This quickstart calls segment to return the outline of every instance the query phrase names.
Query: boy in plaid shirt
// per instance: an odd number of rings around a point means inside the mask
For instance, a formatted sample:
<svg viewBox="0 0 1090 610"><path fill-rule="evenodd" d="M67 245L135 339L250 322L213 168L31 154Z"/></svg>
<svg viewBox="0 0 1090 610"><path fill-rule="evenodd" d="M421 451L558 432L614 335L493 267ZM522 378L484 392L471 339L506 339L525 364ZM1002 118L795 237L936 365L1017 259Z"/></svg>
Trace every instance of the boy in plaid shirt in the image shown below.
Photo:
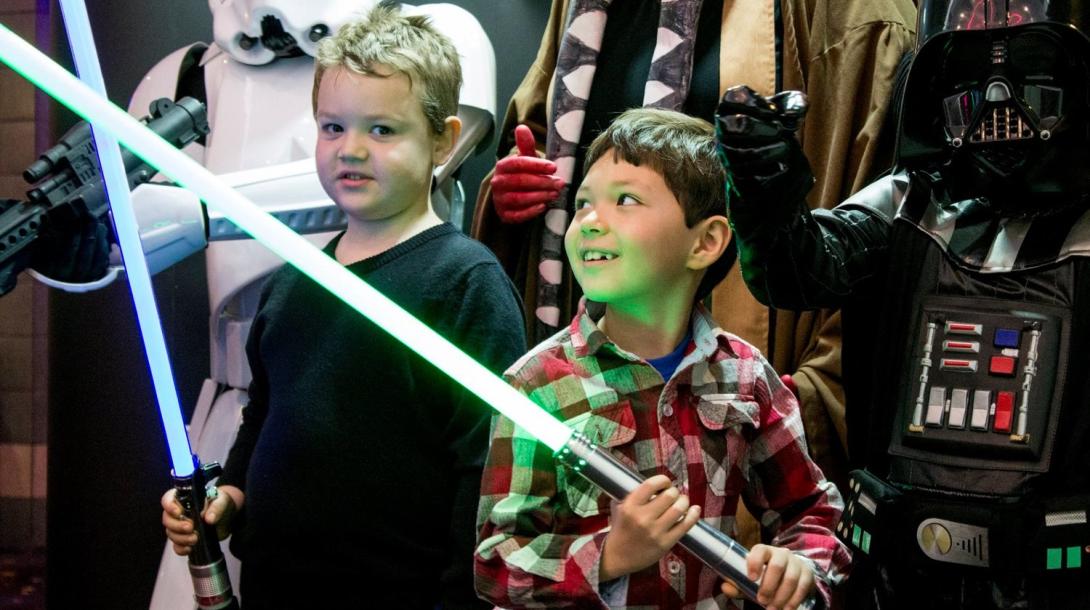
<svg viewBox="0 0 1090 610"><path fill-rule="evenodd" d="M575 199L576 214L564 238L569 261L586 297L571 325L524 356L504 374L512 385L648 478L622 502L615 502L589 482L558 464L549 449L503 416L495 420L490 451L483 478L475 568L477 593L504 608L551 606L653 608L725 608L739 591L675 544L700 518L732 535L739 495L775 539L750 550L748 576L760 580L759 599L769 609L792 610L816 589L828 604L831 586L842 579L851 557L832 532L842 510L842 499L808 455L796 400L756 348L717 328L700 301L725 274L731 261L721 259L730 237L723 191L725 175L716 156L713 128L705 121L670 111L643 108L625 112L589 146L584 180Z"/></svg>

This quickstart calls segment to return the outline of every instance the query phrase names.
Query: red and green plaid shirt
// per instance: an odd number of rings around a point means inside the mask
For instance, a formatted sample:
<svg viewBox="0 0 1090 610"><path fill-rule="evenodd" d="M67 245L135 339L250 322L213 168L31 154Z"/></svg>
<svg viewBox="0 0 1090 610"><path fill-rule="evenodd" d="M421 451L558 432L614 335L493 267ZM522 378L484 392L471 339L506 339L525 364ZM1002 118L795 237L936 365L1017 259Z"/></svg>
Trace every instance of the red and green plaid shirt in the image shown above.
<svg viewBox="0 0 1090 610"><path fill-rule="evenodd" d="M702 306L692 316L692 339L680 366L668 382L644 360L613 345L582 308L570 326L517 361L504 376L514 387L647 477L664 473L701 508L704 521L733 536L737 500L741 497L766 530L775 534L772 544L789 548L812 563L827 602L831 584L841 581L851 559L848 550L832 533L844 505L838 492L809 458L796 400L756 348L717 328ZM598 571L603 541L609 530L610 497L554 460L552 451L504 417L496 418L483 478L475 568L477 590L486 600L505 608L560 606L650 608L723 608L731 602L719 591L720 577L678 546L651 567L609 583L599 583Z"/></svg>

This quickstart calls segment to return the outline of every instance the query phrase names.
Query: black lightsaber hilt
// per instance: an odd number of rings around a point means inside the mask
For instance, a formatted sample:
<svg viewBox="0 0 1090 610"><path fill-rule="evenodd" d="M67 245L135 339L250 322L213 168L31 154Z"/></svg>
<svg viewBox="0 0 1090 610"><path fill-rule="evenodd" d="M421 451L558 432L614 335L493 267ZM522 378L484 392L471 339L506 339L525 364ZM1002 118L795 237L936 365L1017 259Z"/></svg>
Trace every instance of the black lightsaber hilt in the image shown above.
<svg viewBox="0 0 1090 610"><path fill-rule="evenodd" d="M621 500L645 480L608 451L593 444L587 436L577 432L569 440L556 454L557 459L564 463L617 500ZM699 522L683 536L678 544L684 548L722 577L735 583L746 597L756 602L759 584L748 577L746 560L749 550L703 521ZM798 606L798 610L813 610L816 606L818 597L812 596Z"/></svg>
<svg viewBox="0 0 1090 610"><path fill-rule="evenodd" d="M201 516L207 494L207 482L218 477L222 469L216 461L202 466L195 455L193 475L182 477L172 474L177 500L182 506L186 517L192 519L197 540L188 557L189 570L193 581L195 602L200 610L236 610L240 607L233 593L225 559L221 549L215 527L204 522Z"/></svg>

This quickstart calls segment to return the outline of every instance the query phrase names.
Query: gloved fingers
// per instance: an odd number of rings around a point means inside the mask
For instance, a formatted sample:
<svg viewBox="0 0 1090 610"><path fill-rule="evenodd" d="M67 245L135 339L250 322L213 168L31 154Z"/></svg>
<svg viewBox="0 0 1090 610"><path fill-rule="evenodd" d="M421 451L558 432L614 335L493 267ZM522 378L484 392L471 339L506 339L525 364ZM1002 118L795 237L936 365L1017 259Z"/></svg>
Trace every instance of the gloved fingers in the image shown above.
<svg viewBox="0 0 1090 610"><path fill-rule="evenodd" d="M787 161L793 152L789 143L780 141L753 148L738 148L731 146L723 146L723 151L730 163L731 168L735 171L740 172L748 171L751 167L764 165L770 163L777 163Z"/></svg>
<svg viewBox="0 0 1090 610"><path fill-rule="evenodd" d="M788 171L789 165L783 161L776 159L756 159L743 163L736 163L732 162L728 170L735 181L760 180L766 180L777 177Z"/></svg>
<svg viewBox="0 0 1090 610"><path fill-rule="evenodd" d="M502 222L511 224L522 223L535 218L545 211L547 204L559 197L559 192L553 191L531 191L529 192L514 192L494 196L495 210Z"/></svg>
<svg viewBox="0 0 1090 610"><path fill-rule="evenodd" d="M96 269L102 268L104 273L105 263L108 256L108 251L105 226L98 222L85 223L82 227L75 260L73 262L73 272L72 279L76 281L88 281L96 279L102 275L94 275Z"/></svg>
<svg viewBox="0 0 1090 610"><path fill-rule="evenodd" d="M721 139L725 141L736 141L742 142L781 139L785 130L779 120L773 119L757 118L742 114L731 114L717 117Z"/></svg>
<svg viewBox="0 0 1090 610"><path fill-rule="evenodd" d="M62 234L63 229L52 224L48 230L46 239L42 241L42 257L45 263L34 266L49 277L65 281L72 281L76 279L75 273L79 259L80 248L83 241L81 233L67 234Z"/></svg>
<svg viewBox="0 0 1090 610"><path fill-rule="evenodd" d="M501 221L508 224L520 224L536 218L545 212L547 206L544 202L528 208L519 210L512 209L500 215Z"/></svg>
<svg viewBox="0 0 1090 610"><path fill-rule="evenodd" d="M516 146L520 155L524 156L537 157L536 144L533 133L529 127L520 124L514 128L514 135Z"/></svg>
<svg viewBox="0 0 1090 610"><path fill-rule="evenodd" d="M105 223L97 220L83 221L77 228L74 224L52 225L44 225L35 244L31 266L46 276L60 281L80 283L97 280L105 275L109 262L109 232Z"/></svg>
<svg viewBox="0 0 1090 610"><path fill-rule="evenodd" d="M742 114L758 118L769 119L774 119L778 117L777 107L767 99L747 86L742 85L729 88L724 94L716 111L717 116L724 116L736 114Z"/></svg>
<svg viewBox="0 0 1090 610"><path fill-rule="evenodd" d="M495 174L526 173L548 175L554 174L557 170L556 163L543 158L524 156L509 156L497 161L495 169Z"/></svg>
<svg viewBox="0 0 1090 610"><path fill-rule="evenodd" d="M491 184L494 191L512 192L521 191L536 191L540 190L559 191L565 184L563 180L550 175L546 175L522 173L497 173L492 177Z"/></svg>
<svg viewBox="0 0 1090 610"><path fill-rule="evenodd" d="M772 96L768 101L777 109L779 114L785 118L796 122L802 119L808 110L808 101L805 94L800 91L786 90L788 91L782 91Z"/></svg>
<svg viewBox="0 0 1090 610"><path fill-rule="evenodd" d="M779 92L767 98L743 85L730 88L724 93L716 114L722 116L733 114L742 114L763 119L788 119L797 123L806 113L808 109L808 101L806 96L802 91L788 90Z"/></svg>
<svg viewBox="0 0 1090 610"><path fill-rule="evenodd" d="M110 233L106 224L102 222L95 223L95 231L96 239L90 279L96 280L102 277L106 274L109 265L110 245L111 247Z"/></svg>
<svg viewBox="0 0 1090 610"><path fill-rule="evenodd" d="M533 191L511 192L505 193L496 201L498 210L502 213L521 210L540 204L546 204L556 199L559 195L559 191L543 190Z"/></svg>
<svg viewBox="0 0 1090 610"><path fill-rule="evenodd" d="M740 181L753 180L764 181L779 177L787 171L788 166L784 163L776 161L760 161L738 169L734 173L735 179Z"/></svg>

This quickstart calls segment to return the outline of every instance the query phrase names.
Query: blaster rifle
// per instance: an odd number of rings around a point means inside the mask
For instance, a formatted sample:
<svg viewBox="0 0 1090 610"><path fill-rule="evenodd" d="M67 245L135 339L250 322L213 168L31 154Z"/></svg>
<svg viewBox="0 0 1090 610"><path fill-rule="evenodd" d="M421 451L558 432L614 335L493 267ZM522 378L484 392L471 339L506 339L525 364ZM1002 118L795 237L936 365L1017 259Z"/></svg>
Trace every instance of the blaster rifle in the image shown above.
<svg viewBox="0 0 1090 610"><path fill-rule="evenodd" d="M17 275L35 262L37 257L49 257L51 252L37 252L36 243L40 236L50 232L77 234L86 223L105 222L109 208L90 125L84 120L73 127L23 173L24 180L32 186L26 193L26 200L0 200L0 296L14 288ZM149 116L144 119L149 128L176 147L181 149L209 132L205 106L195 99L186 97L175 103L164 97L152 103ZM128 150L123 149L122 154L130 188L149 181L157 171Z"/></svg>

